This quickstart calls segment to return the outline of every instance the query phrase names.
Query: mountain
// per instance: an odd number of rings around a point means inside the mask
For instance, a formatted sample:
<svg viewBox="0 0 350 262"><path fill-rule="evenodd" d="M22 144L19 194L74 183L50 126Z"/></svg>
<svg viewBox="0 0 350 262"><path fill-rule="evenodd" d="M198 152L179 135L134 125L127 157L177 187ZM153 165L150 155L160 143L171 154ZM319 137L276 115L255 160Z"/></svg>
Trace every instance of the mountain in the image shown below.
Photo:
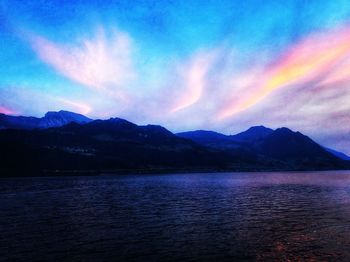
<svg viewBox="0 0 350 262"><path fill-rule="evenodd" d="M262 126L254 127L236 135L226 135L210 131L201 130L174 134L162 126L154 125L138 125L121 118L112 118L105 120L92 120L81 115L64 111L47 113L43 118L19 117L2 118L3 128L0 132L0 174L5 175L12 173L16 175L61 174L88 172L96 173L175 172L238 171L324 170L329 169L343 169L350 168L349 161L345 161L337 157L306 136L298 132L294 132L287 128L281 128L274 130Z"/></svg>
<svg viewBox="0 0 350 262"><path fill-rule="evenodd" d="M219 133L211 131L201 130L197 130L195 131L183 132L175 134L177 135L177 136L192 140L193 141L200 144L205 146L223 149L224 148L230 149L237 148L241 146L241 143L239 143L230 136L229 136Z"/></svg>
<svg viewBox="0 0 350 262"><path fill-rule="evenodd" d="M245 146L261 139L271 134L274 130L267 128L263 126L254 126L243 132L239 133L235 135L226 135L219 133L211 131L201 130L185 132L177 133L178 136L185 138L190 139L200 144L212 147L221 148L235 148Z"/></svg>
<svg viewBox="0 0 350 262"><path fill-rule="evenodd" d="M258 155L249 147L240 142L236 141L230 136L215 132L211 131L201 130L196 130L198 131L193 131L177 133L177 136L191 140L201 145L212 149L217 151L224 152L229 155L234 159L251 166L263 168L268 168L272 166L268 164L262 159L258 159Z"/></svg>
<svg viewBox="0 0 350 262"><path fill-rule="evenodd" d="M343 160L350 161L350 156L347 155L341 152L328 148L324 147L325 150L337 157Z"/></svg>
<svg viewBox="0 0 350 262"><path fill-rule="evenodd" d="M88 123L92 120L83 115L67 111L62 110L58 112L47 112L44 117L40 118L33 117L17 116L13 116L2 114L0 114L0 129L6 129L10 128L15 129L27 129L44 128L57 127L65 125L71 122L80 123Z"/></svg>
<svg viewBox="0 0 350 262"><path fill-rule="evenodd" d="M298 132L294 132L287 128L280 128L275 130L261 126L256 126L236 135L225 135L218 133L213 133L209 131L196 131L180 133L177 135L185 137L205 146L210 147L237 155L245 156L252 160L254 157L257 162L268 164L278 169L297 170L304 170L341 168L343 164L348 165L342 161L347 160L337 155L332 154L308 137Z"/></svg>
<svg viewBox="0 0 350 262"><path fill-rule="evenodd" d="M35 117L16 116L12 116L3 114L0 113L0 129L14 128L15 129L30 129L37 128L40 121L40 119Z"/></svg>
<svg viewBox="0 0 350 262"><path fill-rule="evenodd" d="M93 121L90 119L83 115L67 111L62 110L58 112L51 111L47 112L44 117L40 118L38 126L40 128L42 128L59 127L67 124L72 122L77 123L87 123Z"/></svg>
<svg viewBox="0 0 350 262"><path fill-rule="evenodd" d="M240 142L253 142L264 138L269 135L273 133L274 130L263 126L255 126L251 127L247 130L243 132L239 133L235 135L231 135L230 138L235 141Z"/></svg>
<svg viewBox="0 0 350 262"><path fill-rule="evenodd" d="M327 151L321 146L308 137L298 132L294 132L287 128L278 128L269 135L259 140L253 146L255 150L259 153L277 160L284 161L287 165L297 169L308 169L316 166L321 169L333 166L341 165L341 160Z"/></svg>
<svg viewBox="0 0 350 262"><path fill-rule="evenodd" d="M0 158L2 163L1 168L4 174L15 170L21 174L41 172L52 172L56 170L60 172L75 171L114 172L157 172L157 170L179 170L183 171L206 170L222 170L233 169L241 164L238 160L233 159L231 155L206 148L190 140L178 137L163 127L154 125L139 126L126 120L115 118L105 120L96 120L85 124L71 123L61 127L45 129L22 130L8 129L0 131Z"/></svg>

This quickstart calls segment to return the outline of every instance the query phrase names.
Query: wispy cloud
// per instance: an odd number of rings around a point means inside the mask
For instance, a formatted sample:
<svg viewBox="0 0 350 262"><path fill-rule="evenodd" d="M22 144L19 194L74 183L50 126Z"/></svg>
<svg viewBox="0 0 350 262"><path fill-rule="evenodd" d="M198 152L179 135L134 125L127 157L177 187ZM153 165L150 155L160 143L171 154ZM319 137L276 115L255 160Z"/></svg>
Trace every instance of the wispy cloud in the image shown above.
<svg viewBox="0 0 350 262"><path fill-rule="evenodd" d="M179 65L176 71L177 73L177 78L180 79L180 85L176 87L179 96L175 98L175 102L171 111L171 112L175 112L188 107L199 101L206 87L208 87L208 81L207 77L210 70L214 65L217 58L217 54L214 50L210 52L200 52L191 57L190 61L187 61Z"/></svg>
<svg viewBox="0 0 350 262"><path fill-rule="evenodd" d="M302 39L277 53L269 47L256 53L252 51L240 50L234 44L221 42L211 48L199 48L184 57L177 57L167 63L152 64L152 70L146 71L147 63L138 63L133 50L139 48L128 34L119 31L111 32L102 28L91 38L83 38L79 41L72 40L68 42L59 43L35 34L31 35L31 46L40 59L65 78L89 89L74 97L70 94L60 94L58 98L52 95L28 94L23 90L13 96L20 102L13 101L4 105L8 108L18 108L25 112L40 112L63 108L96 117L120 116L140 123L160 123L176 131L187 129L208 128L234 133L252 125L263 124L273 127L287 126L309 134L328 145L332 143L338 145L338 149L345 150L341 143L335 140L336 134L346 134L350 119L349 88L347 84L350 80L350 30L345 27L306 35ZM38 103L38 108L25 107L29 98L32 103ZM141 74L137 72L151 72L153 74ZM142 52L138 56L144 58ZM158 60L167 59L163 57Z"/></svg>
<svg viewBox="0 0 350 262"><path fill-rule="evenodd" d="M0 97L6 97L5 104L0 106L0 112L7 114L16 115L22 114L23 115L28 115L41 116L48 111L57 110L66 110L75 112L83 114L88 114L92 112L92 107L88 101L84 101L81 99L74 97L67 98L62 95L56 95L46 94L39 91L35 91L30 89L16 86L18 87L4 87L0 88ZM16 108L16 110L12 110L12 108Z"/></svg>
<svg viewBox="0 0 350 262"><path fill-rule="evenodd" d="M97 34L94 38L82 40L75 44L59 44L37 35L31 35L30 39L33 48L42 61L54 68L58 73L71 80L81 85L98 90L120 87L126 84L134 78L136 74L134 70L131 56L132 50L132 40L127 34L116 30L107 36L106 32L102 27L97 30Z"/></svg>
<svg viewBox="0 0 350 262"><path fill-rule="evenodd" d="M270 66L265 69L262 75L256 76L256 82L253 88L247 90L248 92L236 96L221 109L218 115L220 119L228 117L247 109L262 100L276 89L290 85L305 83L309 81L318 80L322 78L333 69L336 65L344 60L350 53L350 40L349 36L350 30L344 29L332 31L325 33L319 33L310 35L302 41L292 46L283 53L279 59ZM333 78L342 78L347 77L345 72L340 70ZM336 80L329 77L328 82Z"/></svg>
<svg viewBox="0 0 350 262"><path fill-rule="evenodd" d="M64 98L59 98L59 97L57 98L53 98L55 99L59 102L60 102L66 106L73 109L72 111L80 113L85 115L89 114L92 110L91 106L83 102L76 101Z"/></svg>

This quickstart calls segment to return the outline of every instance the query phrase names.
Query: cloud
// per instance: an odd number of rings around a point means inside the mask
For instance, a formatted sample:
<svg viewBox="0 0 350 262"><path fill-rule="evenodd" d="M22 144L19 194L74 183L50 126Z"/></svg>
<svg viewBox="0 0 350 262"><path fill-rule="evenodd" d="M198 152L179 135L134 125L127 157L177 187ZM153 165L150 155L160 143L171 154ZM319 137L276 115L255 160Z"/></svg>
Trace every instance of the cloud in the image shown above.
<svg viewBox="0 0 350 262"><path fill-rule="evenodd" d="M39 91L32 90L27 88L19 87L0 87L0 97L5 98L3 102L5 104L0 106L0 111L6 114L19 115L27 115L40 116L44 114L48 111L54 111L64 110L71 111L83 114L89 114L92 110L92 101L89 102L75 97L67 98L63 96L53 95L43 93ZM16 111L12 110L12 108L16 108Z"/></svg>
<svg viewBox="0 0 350 262"><path fill-rule="evenodd" d="M249 108L243 112L239 113L239 117L234 117L215 123L218 129L230 134L236 133L251 126L258 125L263 125L274 128L285 126L295 130L300 131L314 139L321 144L350 154L349 142L350 136L349 124L350 122L350 104L346 101L350 101L350 89L348 83L340 83L327 86L322 86L317 83L308 83L280 88L256 105Z"/></svg>
<svg viewBox="0 0 350 262"><path fill-rule="evenodd" d="M349 144L350 134L349 126L350 120L350 90L349 86L350 70L350 30L346 28L340 28L330 31L311 34L268 61L260 59L259 54L250 54L251 59L249 64L239 63L242 59L241 53L233 48L219 48L196 53L189 60L185 60L180 63L184 73L173 75L184 82L173 82L180 92L171 94L171 100L177 102L177 107L167 115L162 111L162 122L178 131L189 129L213 129L231 134L238 132L253 125L263 124L275 128L286 126L304 133L315 139L322 144L350 154ZM194 81L185 81L188 77L193 75Z"/></svg>
<svg viewBox="0 0 350 262"><path fill-rule="evenodd" d="M175 131L203 128L234 133L253 125L262 124L273 127L287 126L305 133L328 146L336 145L336 149L350 153L345 139L349 137L348 124L350 120L350 93L348 84L350 79L350 30L345 27L328 31L313 33L276 54L270 45L257 53L247 52L225 42L212 48L200 48L188 56L152 64L152 69L147 71L147 63L138 63L136 71L133 51L135 47L130 37L126 34L118 31L108 34L103 28L92 38L84 38L80 41L63 44L56 43L38 35L32 35L31 40L33 48L42 61L49 65L59 74L72 81L88 88L75 97L71 94L63 94L59 97L30 94L24 99L22 95L15 95L19 102L4 104L7 108L23 109L22 112L57 110L61 107L95 117L104 117L118 116L140 123L159 123ZM30 97L31 104L38 102L39 109L22 105ZM153 59L166 60L167 56ZM137 72L152 72L152 74L141 74ZM150 52L140 58L151 56Z"/></svg>
<svg viewBox="0 0 350 262"><path fill-rule="evenodd" d="M170 112L175 112L186 108L194 104L199 101L204 91L208 84L208 74L210 70L214 65L215 61L217 58L217 54L215 50L210 52L199 52L190 58L190 61L178 65L176 78L181 79L180 86L176 87L179 94Z"/></svg>
<svg viewBox="0 0 350 262"><path fill-rule="evenodd" d="M326 86L327 85L335 84L339 82L349 82L350 80L350 57L348 57L345 61L337 65L332 71L328 73L320 83L321 84Z"/></svg>
<svg viewBox="0 0 350 262"><path fill-rule="evenodd" d="M68 108L73 108L75 109L71 111L77 112L81 114L87 115L88 114L92 111L92 109L88 104L81 102L71 100L64 98L56 98L57 101L62 102L63 105L70 107Z"/></svg>
<svg viewBox="0 0 350 262"><path fill-rule="evenodd" d="M6 107L2 106L0 106L0 113L3 114L12 115L16 115L17 113L17 112Z"/></svg>
<svg viewBox="0 0 350 262"><path fill-rule="evenodd" d="M90 39L84 39L75 44L59 44L51 41L41 36L35 35L31 35L30 39L32 47L41 60L52 67L60 74L74 82L87 87L99 90L122 87L128 83L136 77L131 55L132 51L132 40L127 34L115 30L114 32L107 36L106 32L102 27L97 30L95 37Z"/></svg>
<svg viewBox="0 0 350 262"><path fill-rule="evenodd" d="M253 86L246 89L246 91L234 97L219 111L218 118L223 119L245 110L259 102L275 90L286 86L304 83L314 80L323 76L331 71L335 66L343 61L350 53L350 37L349 39L350 30L346 28L336 30L323 33L317 33L310 35L303 40L288 48L275 62L265 69L262 74L256 76L256 81ZM333 78L341 79L348 77L344 71L339 70ZM335 81L329 78L328 83Z"/></svg>

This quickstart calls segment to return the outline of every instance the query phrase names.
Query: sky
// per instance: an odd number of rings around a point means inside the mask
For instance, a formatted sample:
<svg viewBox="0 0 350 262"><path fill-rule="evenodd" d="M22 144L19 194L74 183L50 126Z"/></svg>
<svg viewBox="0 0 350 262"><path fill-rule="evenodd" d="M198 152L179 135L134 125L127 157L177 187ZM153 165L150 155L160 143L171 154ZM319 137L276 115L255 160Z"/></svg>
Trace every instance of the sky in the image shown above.
<svg viewBox="0 0 350 262"><path fill-rule="evenodd" d="M120 117L139 124L160 124L175 132L198 129L212 130L228 134L234 134L255 125L263 125L273 128L285 126L308 135L323 145L350 154L350 2L346 0L323 1L317 0L205 0L122 0L118 1L100 0L37 0L33 1L11 0L0 0L0 112L12 115L42 116L48 111L68 110L96 118Z"/></svg>

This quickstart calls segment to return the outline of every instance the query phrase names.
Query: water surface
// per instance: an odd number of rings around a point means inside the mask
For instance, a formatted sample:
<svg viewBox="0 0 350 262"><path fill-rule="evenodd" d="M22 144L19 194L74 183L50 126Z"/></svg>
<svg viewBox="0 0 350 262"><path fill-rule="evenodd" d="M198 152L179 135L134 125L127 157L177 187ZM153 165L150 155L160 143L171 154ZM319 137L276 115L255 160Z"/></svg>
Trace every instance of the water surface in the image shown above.
<svg viewBox="0 0 350 262"><path fill-rule="evenodd" d="M229 173L207 174L141 175L89 177L18 178L0 179L0 260L17 261L43 260L60 261L209 261L215 260L220 261L242 260L247 261L279 261L283 260L302 261L350 261L350 172L331 172L287 173Z"/></svg>

